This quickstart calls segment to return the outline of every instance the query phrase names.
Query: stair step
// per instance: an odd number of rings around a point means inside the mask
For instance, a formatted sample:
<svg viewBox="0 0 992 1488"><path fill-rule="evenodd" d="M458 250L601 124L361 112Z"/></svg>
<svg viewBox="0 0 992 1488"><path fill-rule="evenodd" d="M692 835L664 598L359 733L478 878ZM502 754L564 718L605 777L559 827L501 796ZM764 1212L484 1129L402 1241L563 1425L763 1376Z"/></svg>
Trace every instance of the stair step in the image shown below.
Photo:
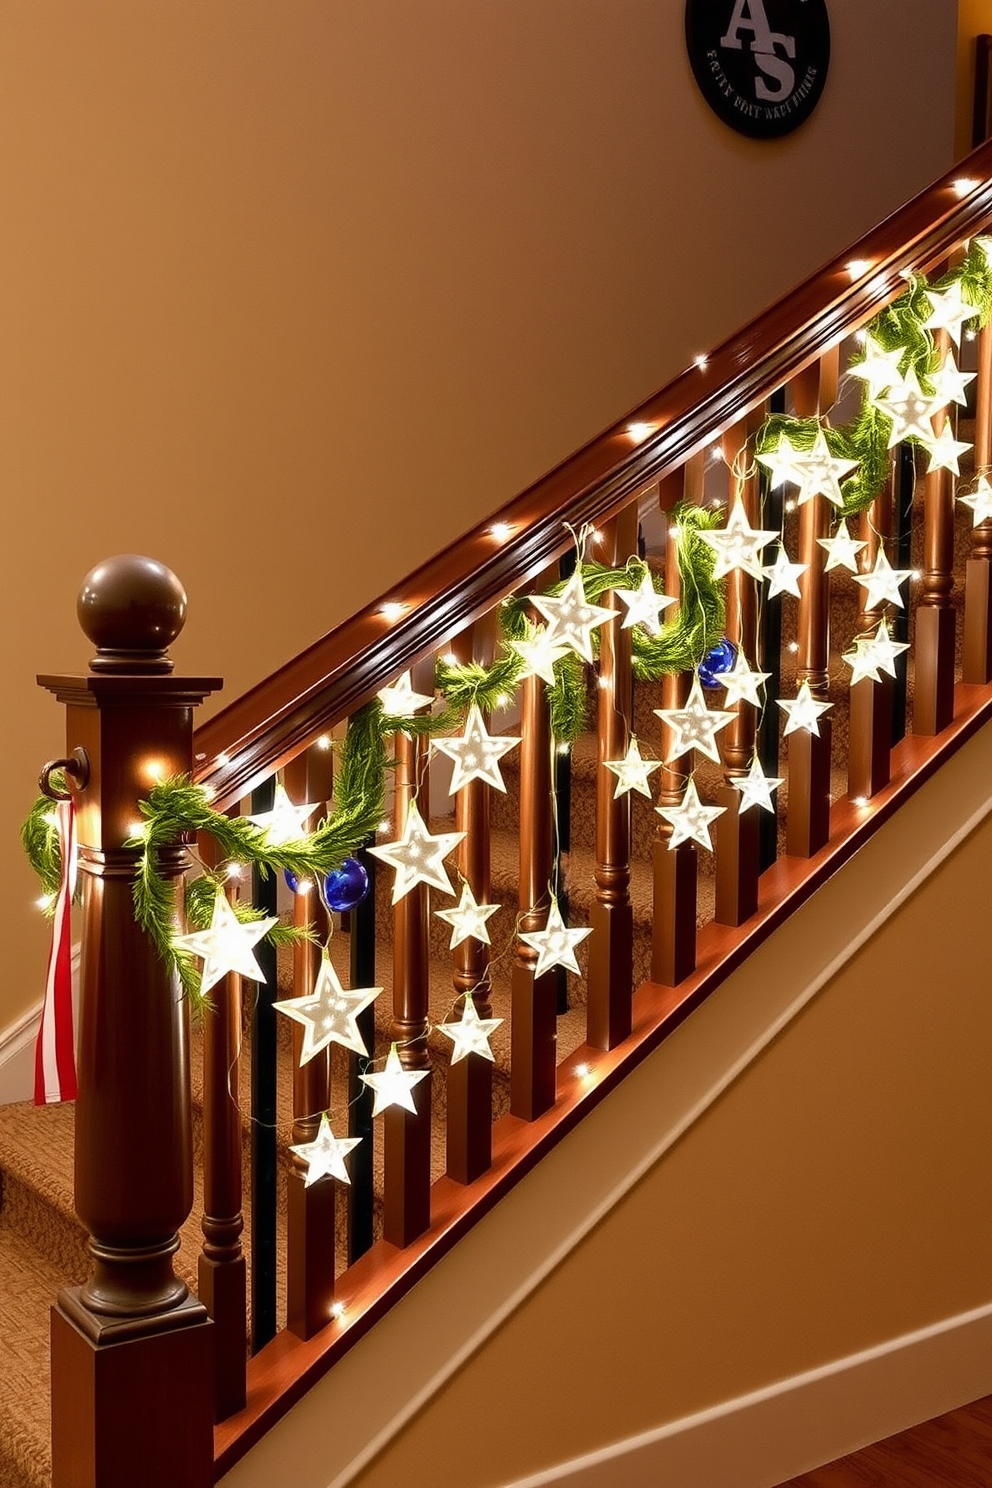
<svg viewBox="0 0 992 1488"><path fill-rule="evenodd" d="M51 1488L49 1376L49 1314L52 1303L62 1286L74 1278L72 1264L61 1266L38 1249L31 1237L21 1233L0 1211L0 1295L3 1299L5 1345L0 1351L0 1483L5 1488Z"/></svg>

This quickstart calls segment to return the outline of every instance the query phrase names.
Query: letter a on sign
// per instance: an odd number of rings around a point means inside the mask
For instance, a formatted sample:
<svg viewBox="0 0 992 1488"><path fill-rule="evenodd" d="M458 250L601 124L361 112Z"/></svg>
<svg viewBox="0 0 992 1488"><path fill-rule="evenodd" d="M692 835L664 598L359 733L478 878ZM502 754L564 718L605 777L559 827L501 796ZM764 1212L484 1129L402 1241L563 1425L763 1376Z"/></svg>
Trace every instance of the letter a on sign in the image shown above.
<svg viewBox="0 0 992 1488"><path fill-rule="evenodd" d="M823 91L830 59L830 28L825 0L686 0L685 25L688 52L696 81L707 103L722 120L738 131L759 138L771 138L792 131L810 117Z"/></svg>

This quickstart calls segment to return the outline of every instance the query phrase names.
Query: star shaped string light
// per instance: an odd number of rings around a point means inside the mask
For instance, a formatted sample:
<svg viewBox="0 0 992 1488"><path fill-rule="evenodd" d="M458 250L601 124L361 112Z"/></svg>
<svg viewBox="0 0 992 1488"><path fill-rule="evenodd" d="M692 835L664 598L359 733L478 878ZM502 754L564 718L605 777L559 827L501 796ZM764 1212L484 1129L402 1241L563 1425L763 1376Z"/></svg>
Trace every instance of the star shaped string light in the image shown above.
<svg viewBox="0 0 992 1488"><path fill-rule="evenodd" d="M416 1114L416 1107L412 1094L413 1087L429 1074L429 1070L408 1070L403 1068L396 1045L392 1043L385 1067L381 1073L360 1075L361 1080L374 1091L373 1117L390 1107L395 1105Z"/></svg>
<svg viewBox="0 0 992 1488"><path fill-rule="evenodd" d="M362 1011L373 1003L383 989L379 987L345 991L325 949L312 995L275 1002L274 1007L303 1026L304 1034L300 1060L300 1068L333 1042L366 1057L369 1053L359 1031L357 1020Z"/></svg>
<svg viewBox="0 0 992 1488"><path fill-rule="evenodd" d="M640 753L636 738L632 736L624 760L603 761L605 767L617 776L617 782L614 792L614 800L634 790L650 799L651 793L648 778L650 774L661 767L661 761L644 760Z"/></svg>
<svg viewBox="0 0 992 1488"><path fill-rule="evenodd" d="M676 709L654 709L655 714L673 730L675 737L666 758L669 762L692 749L698 749L709 758L719 764L720 756L714 735L736 716L733 712L708 709L699 678L696 673L685 707Z"/></svg>
<svg viewBox="0 0 992 1488"><path fill-rule="evenodd" d="M848 370L851 375L865 380L867 384L866 392L869 400L877 398L879 394L902 381L899 365L907 350L904 345L887 352L876 339L868 334L865 339L863 359L849 365Z"/></svg>
<svg viewBox="0 0 992 1488"><path fill-rule="evenodd" d="M453 908L435 911L436 916L453 926L449 949L453 949L470 938L486 944L491 944L486 921L500 908L499 904L478 904L469 883L464 882L459 904Z"/></svg>
<svg viewBox="0 0 992 1488"><path fill-rule="evenodd" d="M960 280L954 280L943 293L929 288L925 291L932 304L931 314L922 324L932 332L946 330L957 346L960 346L961 330L964 322L978 315L978 308L966 302L963 297Z"/></svg>
<svg viewBox="0 0 992 1488"><path fill-rule="evenodd" d="M433 695L420 694L413 690L411 674L408 670L400 676L396 682L380 690L377 695L382 704L384 713L387 717L402 718L411 717L421 709L433 704L434 700Z"/></svg>
<svg viewBox="0 0 992 1488"><path fill-rule="evenodd" d="M792 462L794 474L790 477L799 487L797 502L800 506L818 495L822 495L835 506L842 506L844 500L840 487L840 480L851 473L856 467L858 462L832 456L822 429L819 429L811 451L794 455Z"/></svg>
<svg viewBox="0 0 992 1488"><path fill-rule="evenodd" d="M419 883L431 885L448 894L454 894L443 860L465 836L465 832L430 834L421 816L415 800L409 806L401 837L395 841L367 849L370 853L388 864L396 870L392 899L394 905Z"/></svg>
<svg viewBox="0 0 992 1488"><path fill-rule="evenodd" d="M957 440L949 423L945 423L939 434L931 436L926 446L929 456L928 474L944 468L956 474L960 474L959 457L973 447L971 443Z"/></svg>
<svg viewBox="0 0 992 1488"><path fill-rule="evenodd" d="M505 1021L499 1018L481 1019L476 1008L471 993L465 993L462 1019L457 1024L438 1024L438 1031L453 1039L453 1047L450 1064L454 1065L474 1053L495 1063L489 1041L490 1035Z"/></svg>
<svg viewBox="0 0 992 1488"><path fill-rule="evenodd" d="M780 545L775 563L762 569L762 573L769 583L768 598L785 593L801 598L801 593L798 582L799 576L807 570L809 565L791 562L784 547Z"/></svg>
<svg viewBox="0 0 992 1488"><path fill-rule="evenodd" d="M803 731L819 736L819 716L833 707L832 703L819 701L812 693L807 681L802 682L796 698L791 700L781 699L777 700L777 705L788 715L784 731L785 737L797 731Z"/></svg>
<svg viewBox="0 0 992 1488"><path fill-rule="evenodd" d="M892 641L885 619L879 622L875 636L856 638L852 649L841 657L852 668L851 687L864 678L877 682L881 680L879 674L882 669L894 678L896 674L895 661L896 656L909 649L909 643Z"/></svg>
<svg viewBox="0 0 992 1488"><path fill-rule="evenodd" d="M307 1188L323 1177L329 1176L350 1184L350 1179L344 1159L362 1141L361 1137L336 1139L333 1135L327 1114L322 1113L317 1138L311 1143L290 1145L290 1150L304 1160L308 1165L305 1184Z"/></svg>
<svg viewBox="0 0 992 1488"><path fill-rule="evenodd" d="M889 417L892 422L888 448L909 437L915 437L926 443L934 438L930 420L944 405L940 397L923 395L915 371L910 368L904 380L890 388L887 396L874 399L874 406Z"/></svg>
<svg viewBox="0 0 992 1488"><path fill-rule="evenodd" d="M449 791L454 794L473 781L480 781L505 793L506 789L498 763L503 755L520 744L519 737L500 737L488 735L482 714L477 704L473 703L469 709L461 737L435 738L432 742L434 748L453 760L455 766Z"/></svg>
<svg viewBox="0 0 992 1488"><path fill-rule="evenodd" d="M650 635L657 637L661 632L660 611L675 603L674 598L657 592L654 587L650 572L646 569L637 589L618 589L614 591L626 606L627 612L622 622L622 628L630 628L640 623Z"/></svg>
<svg viewBox="0 0 992 1488"><path fill-rule="evenodd" d="M897 570L892 568L883 550L880 548L873 568L866 573L854 575L855 582L861 584L865 589L864 608L869 611L877 610L884 602L890 602L900 607L904 607L904 601L899 586L912 576L912 570Z"/></svg>
<svg viewBox="0 0 992 1488"><path fill-rule="evenodd" d="M787 435L782 433L775 448L758 454L756 458L769 471L770 485L774 489L787 482L798 483L799 479L795 469L795 458L800 452L791 442Z"/></svg>
<svg viewBox="0 0 992 1488"><path fill-rule="evenodd" d="M758 691L759 687L770 677L770 673L751 670L742 650L738 648L734 664L730 671L720 674L720 683L726 691L726 703L745 701L756 707L762 707L762 701Z"/></svg>
<svg viewBox="0 0 992 1488"><path fill-rule="evenodd" d="M233 972L252 980L264 983L266 979L253 953L253 948L279 920L277 916L244 922L239 921L223 890L218 888L214 901L210 927L204 930L173 936L172 945L203 959L201 990L205 994L227 974Z"/></svg>
<svg viewBox="0 0 992 1488"><path fill-rule="evenodd" d="M549 623L549 639L573 650L588 662L593 662L592 631L617 614L613 609L593 604L587 600L580 567L577 567L568 580L560 595L555 597L533 595L532 602Z"/></svg>
<svg viewBox="0 0 992 1488"><path fill-rule="evenodd" d="M510 641L510 645L524 661L524 667L521 676L537 675L550 686L555 686L554 664L567 654L570 648L555 639L552 635L549 627L545 626L536 630L530 639Z"/></svg>
<svg viewBox="0 0 992 1488"><path fill-rule="evenodd" d="M961 405L967 405L967 386L978 374L960 371L952 352L948 352L938 371L929 375L935 390L935 394L942 399L944 404L955 402Z"/></svg>
<svg viewBox="0 0 992 1488"><path fill-rule="evenodd" d="M277 782L274 789L273 806L272 811L250 816L248 820L265 832L268 846L277 847L306 838L306 821L317 808L317 802L297 806L293 804L283 786Z"/></svg>
<svg viewBox="0 0 992 1488"><path fill-rule="evenodd" d="M971 508L973 515L973 525L976 526L992 518L992 487L985 475L978 477L976 490L970 494L957 497L963 504Z"/></svg>
<svg viewBox="0 0 992 1488"><path fill-rule="evenodd" d="M766 777L758 757L753 757L748 775L734 778L729 783L742 794L738 812L741 814L752 806L757 806L774 814L775 808L771 793L783 783L784 777Z"/></svg>
<svg viewBox="0 0 992 1488"><path fill-rule="evenodd" d="M780 534L776 531L750 528L743 502L737 497L724 528L715 530L699 530L698 537L717 554L712 577L717 580L737 568L759 580L763 577L760 556L761 549Z"/></svg>
<svg viewBox="0 0 992 1488"><path fill-rule="evenodd" d="M673 850L683 843L691 840L712 851L712 842L709 829L710 823L725 811L725 807L704 805L700 800L694 782L691 778L686 787L681 804L673 807L656 806L654 810L672 825L672 831L668 840L668 850Z"/></svg>
<svg viewBox="0 0 992 1488"><path fill-rule="evenodd" d="M857 553L866 546L866 541L853 539L849 532L846 519L842 517L832 538L817 538L818 545L827 552L828 556L824 572L840 567L849 570L853 573L857 571Z"/></svg>
<svg viewBox="0 0 992 1488"><path fill-rule="evenodd" d="M541 931L519 933L519 939L538 952L538 959L533 973L535 980L558 965L578 975L579 969L573 948L591 933L591 928L569 929L562 920L557 900L553 899L548 914L546 928Z"/></svg>

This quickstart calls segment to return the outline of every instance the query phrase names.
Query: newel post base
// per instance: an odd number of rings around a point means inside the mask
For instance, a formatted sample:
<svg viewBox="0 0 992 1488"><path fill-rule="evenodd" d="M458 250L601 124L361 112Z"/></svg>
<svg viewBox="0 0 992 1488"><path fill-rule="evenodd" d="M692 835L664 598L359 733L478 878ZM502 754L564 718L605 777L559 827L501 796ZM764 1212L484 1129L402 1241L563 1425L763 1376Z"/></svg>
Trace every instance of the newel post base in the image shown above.
<svg viewBox="0 0 992 1488"><path fill-rule="evenodd" d="M62 1291L51 1313L52 1448L53 1488L179 1488L213 1488L213 1327L202 1304L190 1295L172 1309L136 1318L97 1315L82 1303L79 1286ZM177 1410L177 1387L181 1385L182 1407Z"/></svg>

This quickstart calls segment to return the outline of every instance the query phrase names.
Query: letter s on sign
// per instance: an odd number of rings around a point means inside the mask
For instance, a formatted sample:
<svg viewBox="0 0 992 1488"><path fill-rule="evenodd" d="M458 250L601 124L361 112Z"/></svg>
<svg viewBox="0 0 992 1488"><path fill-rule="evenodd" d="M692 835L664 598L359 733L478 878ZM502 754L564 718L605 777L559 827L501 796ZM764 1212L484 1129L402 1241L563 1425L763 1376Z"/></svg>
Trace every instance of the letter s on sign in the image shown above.
<svg viewBox="0 0 992 1488"><path fill-rule="evenodd" d="M766 76L775 80L780 84L776 89L771 88L760 75L755 80L755 93L758 100L768 102L774 102L786 97L792 92L795 84L795 73L789 62L775 53L753 50L754 61ZM795 38L778 33L770 33L770 40L773 46L781 46L788 58L795 58Z"/></svg>

